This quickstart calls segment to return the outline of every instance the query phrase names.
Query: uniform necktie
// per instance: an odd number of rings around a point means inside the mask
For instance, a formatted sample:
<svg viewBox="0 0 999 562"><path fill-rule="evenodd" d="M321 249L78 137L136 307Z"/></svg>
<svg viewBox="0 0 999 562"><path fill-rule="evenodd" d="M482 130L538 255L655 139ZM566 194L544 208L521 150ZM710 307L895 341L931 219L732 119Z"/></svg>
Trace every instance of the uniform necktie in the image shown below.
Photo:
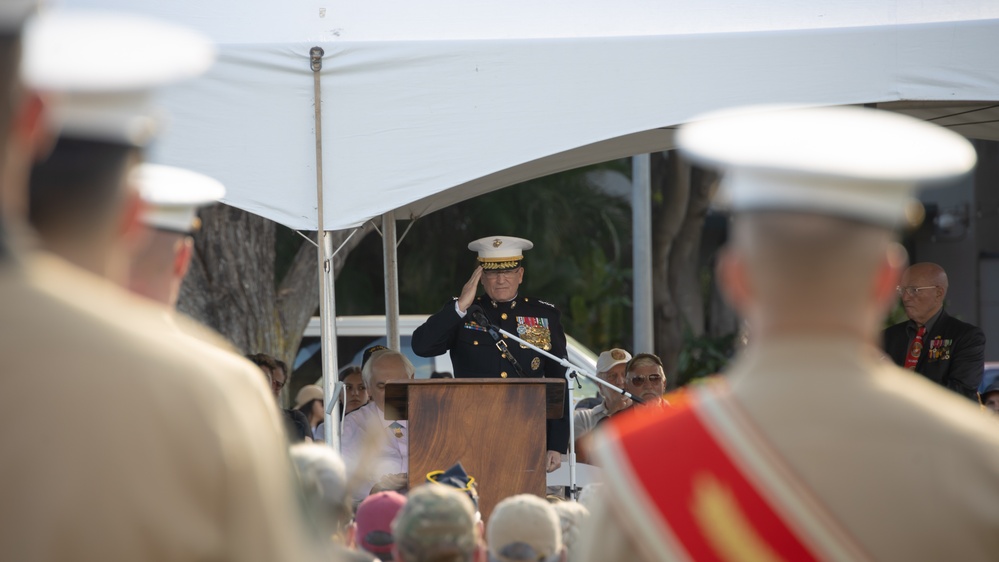
<svg viewBox="0 0 999 562"><path fill-rule="evenodd" d="M910 344L906 358L904 368L914 370L919 359L923 345L923 337L926 330L925 326L920 326L913 340Z"/></svg>

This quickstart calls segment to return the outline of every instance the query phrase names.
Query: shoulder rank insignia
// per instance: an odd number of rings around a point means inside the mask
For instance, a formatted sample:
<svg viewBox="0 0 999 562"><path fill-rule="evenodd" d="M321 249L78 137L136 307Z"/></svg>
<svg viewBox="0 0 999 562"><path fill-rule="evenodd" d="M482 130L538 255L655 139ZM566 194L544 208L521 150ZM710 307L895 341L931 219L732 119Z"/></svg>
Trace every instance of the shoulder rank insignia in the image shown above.
<svg viewBox="0 0 999 562"><path fill-rule="evenodd" d="M526 341L546 351L551 350L551 338L548 319L535 317L525 317L517 316L517 331L519 336ZM522 344L521 347L526 349L528 347Z"/></svg>

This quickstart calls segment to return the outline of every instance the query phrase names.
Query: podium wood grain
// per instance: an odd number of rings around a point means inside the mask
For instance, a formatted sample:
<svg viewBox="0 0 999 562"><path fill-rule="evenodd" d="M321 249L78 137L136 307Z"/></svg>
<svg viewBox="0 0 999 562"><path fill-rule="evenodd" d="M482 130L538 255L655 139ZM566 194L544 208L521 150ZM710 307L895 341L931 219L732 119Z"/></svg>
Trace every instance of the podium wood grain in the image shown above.
<svg viewBox="0 0 999 562"><path fill-rule="evenodd" d="M476 480L480 499L480 510L486 522L495 504L509 496L521 493L532 493L543 497L546 489L545 454L545 420L548 412L545 380L537 379L508 381L501 379L461 379L454 381L416 381L404 383L407 389L391 389L392 383L386 387L387 403L391 394L409 421L409 479L411 488L424 482L427 473L448 468L459 461Z"/></svg>

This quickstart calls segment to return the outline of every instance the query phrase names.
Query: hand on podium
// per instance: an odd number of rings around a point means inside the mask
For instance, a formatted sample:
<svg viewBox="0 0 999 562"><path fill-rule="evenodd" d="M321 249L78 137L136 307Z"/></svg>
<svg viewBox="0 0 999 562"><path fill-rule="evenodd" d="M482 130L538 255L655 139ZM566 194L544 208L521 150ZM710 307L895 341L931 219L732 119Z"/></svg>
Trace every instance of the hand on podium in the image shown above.
<svg viewBox="0 0 999 562"><path fill-rule="evenodd" d="M546 471L550 473L558 469L561 465L561 455L559 452L548 450L546 456Z"/></svg>

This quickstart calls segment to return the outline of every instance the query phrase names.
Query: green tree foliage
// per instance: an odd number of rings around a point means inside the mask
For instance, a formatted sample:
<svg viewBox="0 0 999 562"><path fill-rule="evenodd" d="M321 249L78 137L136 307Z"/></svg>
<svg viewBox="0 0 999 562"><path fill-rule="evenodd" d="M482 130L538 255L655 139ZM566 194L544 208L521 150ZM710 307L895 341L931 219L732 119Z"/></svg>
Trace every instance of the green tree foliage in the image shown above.
<svg viewBox="0 0 999 562"><path fill-rule="evenodd" d="M476 266L475 255L466 248L473 239L496 235L518 236L532 240L536 247L525 255L525 277L521 292L549 301L561 310L566 331L594 350L631 343L631 247L630 206L628 201L602 192L590 183L588 173L598 168L628 171L627 159L565 172L513 186L454 205L416 220L398 247L401 313L433 313L458 293ZM337 314L384 314L383 261L380 236L369 236L351 254L337 282ZM400 220L399 233L405 232L410 223Z"/></svg>

